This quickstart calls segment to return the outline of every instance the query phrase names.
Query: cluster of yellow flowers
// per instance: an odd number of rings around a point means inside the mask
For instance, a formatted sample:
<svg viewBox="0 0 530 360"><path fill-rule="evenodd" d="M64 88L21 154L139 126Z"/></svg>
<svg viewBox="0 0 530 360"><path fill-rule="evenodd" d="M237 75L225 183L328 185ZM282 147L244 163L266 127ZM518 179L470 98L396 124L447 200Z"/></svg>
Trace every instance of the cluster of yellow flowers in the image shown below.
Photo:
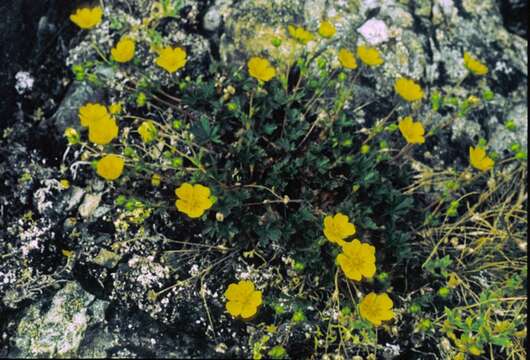
<svg viewBox="0 0 530 360"><path fill-rule="evenodd" d="M266 82L275 77L276 71L269 61L261 57L252 57L247 64L250 76L255 78L261 82ZM375 48L364 45L360 45L357 49L357 55L365 65L375 67L381 65L384 61L379 51ZM305 45L316 38L315 36L304 28L300 26L288 25L288 31L289 35L301 44ZM349 49L340 48L337 55L339 62L344 68L352 70L358 67L355 56ZM321 22L318 31L319 35L324 38L330 38L334 36L336 32L335 26L329 21L326 20Z"/></svg>
<svg viewBox="0 0 530 360"><path fill-rule="evenodd" d="M324 226L323 231L325 236L330 242L335 243L341 246L342 252L337 256L336 260L347 278L356 281L361 281L363 277L367 278L371 278L375 275L376 269L375 260L375 247L366 243L362 243L356 239L350 242L344 241L349 237L355 235L356 231L355 225L349 222L348 216L339 212L333 216L328 215L324 219ZM382 321L389 320L394 317L393 309L393 302L386 293L378 294L372 292L363 298L359 305L359 309L361 316L376 326L381 325Z"/></svg>
<svg viewBox="0 0 530 360"><path fill-rule="evenodd" d="M187 61L187 54L185 50L179 47L175 48L169 47L158 49L158 56L155 61L156 64L171 74L184 67ZM97 6L92 8L80 8L75 13L70 16L70 20L83 29L91 29L97 26L102 20L103 11L101 7ZM131 38L124 35L111 51L111 59L119 63L127 63L133 59L136 51L136 42Z"/></svg>
<svg viewBox="0 0 530 360"><path fill-rule="evenodd" d="M99 145L104 145L108 144L117 137L119 129L112 115L120 111L121 107L119 104L113 104L109 112L105 106L97 103L88 103L79 108L79 116L80 122L83 127L88 127L89 133L89 141ZM125 164L124 160L121 156L113 154L108 154L98 161L96 169L97 174L109 181L115 180L121 176ZM64 133L68 137L78 133L74 129L68 128Z"/></svg>
<svg viewBox="0 0 530 360"><path fill-rule="evenodd" d="M315 36L310 32L304 28L300 26L288 25L288 31L289 35L302 44L305 45L309 42L315 39ZM323 20L319 26L318 33L321 37L326 38L331 38L335 35L336 31L334 24L327 20Z"/></svg>
<svg viewBox="0 0 530 360"><path fill-rule="evenodd" d="M288 27L288 33L296 40L305 45L310 41L312 41L314 38L313 34L303 28L304 27L290 25Z"/></svg>
<svg viewBox="0 0 530 360"><path fill-rule="evenodd" d="M376 67L384 63L383 59L380 52L376 48L363 45L357 46L357 56L361 61L364 64L370 67ZM356 59L354 54L349 49L341 48L338 53L338 58L341 65L345 68L353 70L358 67Z"/></svg>
<svg viewBox="0 0 530 360"><path fill-rule="evenodd" d="M376 272L375 246L354 239L348 243L346 239L356 234L356 226L349 221L348 216L341 213L324 217L323 231L326 238L341 247L342 251L335 260L348 279L355 281L372 278ZM121 111L121 104L114 104L109 107L95 103L87 103L79 109L79 117L81 125L88 128L88 141L105 146L118 136L119 128L113 116ZM243 280L230 284L224 294L227 300L225 309L235 318L249 319L253 317L262 303L262 292L255 289L255 285L250 280ZM193 219L201 217L216 201L209 188L200 184L191 184L186 182L175 190L176 200L175 205L178 211ZM376 326L394 317L393 303L387 293L378 294L371 292L362 299L359 305L359 311L361 316ZM385 62L378 49L365 45L358 45L356 54L345 48L340 48L337 54L338 60L342 67L352 70L358 68L357 57L365 66L376 67L381 65ZM158 55L154 63L171 74L186 66L187 54L183 48L164 47L156 50ZM116 180L123 173L125 162L122 156L115 154L106 154L97 163L96 170L98 175L109 181ZM410 115L398 121L400 132L408 144L423 144L425 140L425 130L420 122L415 122ZM268 82L276 76L276 70L267 59L256 56L250 58L247 64L249 75L261 82ZM395 82L394 89L401 98L408 102L415 102L423 99L424 91L416 81L400 76ZM69 17L81 29L90 29L95 27L101 22L103 14L101 7L79 9ZM111 51L111 60L121 63L129 62L135 57L136 43L131 37L123 36ZM470 162L473 167L482 171L488 171L495 164L482 147L470 147L469 152ZM143 143L151 143L157 136L156 123L147 119L137 128ZM300 26L288 25L288 34L304 46L316 38L313 34ZM464 66L475 75L487 75L488 67L465 51L464 56ZM317 33L324 38L332 38L336 33L335 25L326 20L321 22ZM160 185L160 175L154 174L151 183ZM75 130L70 128L64 133L68 136L74 136Z"/></svg>
<svg viewBox="0 0 530 360"><path fill-rule="evenodd" d="M106 145L116 138L119 130L115 120L103 105L95 103L87 103L79 109L79 114L80 122L83 127L88 127L89 133L89 141L101 145Z"/></svg>

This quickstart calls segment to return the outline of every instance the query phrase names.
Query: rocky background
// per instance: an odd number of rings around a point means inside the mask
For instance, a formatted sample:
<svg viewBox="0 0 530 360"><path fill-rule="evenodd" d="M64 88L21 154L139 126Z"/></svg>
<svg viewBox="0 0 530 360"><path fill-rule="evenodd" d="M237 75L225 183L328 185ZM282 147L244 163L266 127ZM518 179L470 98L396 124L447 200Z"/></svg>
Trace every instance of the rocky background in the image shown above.
<svg viewBox="0 0 530 360"><path fill-rule="evenodd" d="M166 321L155 320L134 295L137 277L159 271L140 264L133 271L124 271L124 263L112 253L94 252L82 261L63 252L72 240L62 236L75 222L82 222L80 241L87 244L105 242L111 232L109 224L101 220L108 209L100 203L105 185L96 181L84 187L73 186L65 192L58 182L67 171L60 166L67 146L61 134L65 128L77 122L77 109L83 102L104 96L87 84L75 82L66 62L71 50L81 42L83 36L68 19L70 12L87 2L66 0L5 0L0 3L0 90L0 279L0 357L105 357L223 357L224 349L184 322L170 324ZM464 48L486 60L494 82L495 102L501 110L486 117L468 119L450 129L447 147L487 137L493 150L502 153L507 145L517 140L526 147L527 117L527 2L514 0L240 0L185 0L181 9L180 29L196 46L195 51L207 60L210 56L235 63L270 45L269 36L275 27L292 23L315 23L325 16L341 15L343 33L363 36L369 42L398 42L392 55L402 60L403 68L391 68L396 62L384 62L388 72L398 71L434 84L450 84L460 78L461 49ZM179 308L182 314L172 318L192 320L203 312L202 304L191 302ZM114 299L108 288L131 286L132 302ZM438 162L452 162L467 155L450 150L431 149L440 155ZM379 33L365 32L363 26L373 20L381 21L383 28ZM520 131L510 133L502 123L512 118ZM140 5L148 1L133 0ZM105 0L113 4L121 0Z"/></svg>

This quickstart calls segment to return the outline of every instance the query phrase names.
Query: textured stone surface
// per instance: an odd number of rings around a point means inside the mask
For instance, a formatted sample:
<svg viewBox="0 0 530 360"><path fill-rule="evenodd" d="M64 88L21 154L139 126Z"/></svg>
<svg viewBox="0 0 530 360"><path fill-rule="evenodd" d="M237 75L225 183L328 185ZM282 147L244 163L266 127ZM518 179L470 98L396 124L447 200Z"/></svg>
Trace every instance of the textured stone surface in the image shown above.
<svg viewBox="0 0 530 360"><path fill-rule="evenodd" d="M55 294L48 308L44 301L31 305L25 312L23 317L19 323L14 341L16 347L9 356L22 358L33 357L70 357L76 355L86 332L87 328L93 324L104 320L105 309L108 303L95 299L93 295L86 292L75 282L69 282L59 291Z"/></svg>
<svg viewBox="0 0 530 360"><path fill-rule="evenodd" d="M336 46L354 47L358 44L367 42L376 45L381 49L385 62L374 77L378 97L391 95L392 84L397 75L408 76L430 86L440 86L451 93L457 84L462 84L457 96L464 98L472 94L476 87L463 65L462 55L465 50L486 61L490 71L488 75L496 96L494 103L504 110L488 120L476 117L462 118L452 124L451 140L466 144L477 141L481 137L490 138L493 151L503 152L514 140L526 146L527 113L523 109L527 103L527 43L525 39L511 33L504 27L499 4L492 0L481 1L467 0L460 2L449 0L402 1L386 0L341 1L337 0L285 1L281 0L267 1L250 0L239 3L235 7L227 0L217 2L215 6L223 17L225 31L221 38L220 49L221 57L226 63L243 63L252 55L270 56L280 65L289 63L291 58L301 50L287 34L286 29L289 24L302 25L315 32L321 19L329 18L337 25ZM511 117L518 125L519 132L508 132L503 125ZM282 45L277 48L270 43L274 37L282 38ZM318 47L321 43L317 36L315 41L307 46ZM424 119L428 126L435 120Z"/></svg>

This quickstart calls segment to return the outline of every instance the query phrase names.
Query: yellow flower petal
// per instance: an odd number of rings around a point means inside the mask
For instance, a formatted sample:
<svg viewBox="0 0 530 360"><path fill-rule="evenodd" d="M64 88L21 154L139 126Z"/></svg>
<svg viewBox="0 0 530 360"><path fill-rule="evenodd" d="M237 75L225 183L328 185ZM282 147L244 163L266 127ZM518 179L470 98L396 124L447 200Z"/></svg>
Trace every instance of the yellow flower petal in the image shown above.
<svg viewBox="0 0 530 360"><path fill-rule="evenodd" d="M249 303L245 303L242 307L241 314L242 319L247 320L253 317L257 312L257 307Z"/></svg>
<svg viewBox="0 0 530 360"><path fill-rule="evenodd" d="M484 64L475 58L469 53L465 51L464 56L464 64L467 69L476 75L484 75L488 73L488 67Z"/></svg>
<svg viewBox="0 0 530 360"><path fill-rule="evenodd" d="M339 254L337 257L337 262L342 269L346 276L348 278L355 281L360 281L362 278L361 272L355 267L351 266L351 264L348 258L343 254Z"/></svg>
<svg viewBox="0 0 530 360"><path fill-rule="evenodd" d="M334 36L336 32L336 28L335 27L331 22L327 21L322 21L319 27L319 35L325 38L330 38Z"/></svg>
<svg viewBox="0 0 530 360"><path fill-rule="evenodd" d="M276 70L272 66L268 60L260 57L252 57L248 62L248 70L250 75L260 81L266 82L272 79L276 74Z"/></svg>
<svg viewBox="0 0 530 360"><path fill-rule="evenodd" d="M185 50L181 48L176 48L166 47L161 49L158 57L155 61L156 64L170 73L173 73L185 66L187 59L187 54Z"/></svg>
<svg viewBox="0 0 530 360"><path fill-rule="evenodd" d="M211 193L210 189L200 184L196 184L195 186L194 184L194 196L198 198L202 198L207 199L210 197Z"/></svg>
<svg viewBox="0 0 530 360"><path fill-rule="evenodd" d="M396 92L405 100L409 102L417 101L422 99L424 95L423 91L420 85L414 81L410 79L400 78L396 80L394 87Z"/></svg>
<svg viewBox="0 0 530 360"><path fill-rule="evenodd" d="M323 230L324 234L329 241L341 244L345 238L355 234L356 230L354 225L350 223L348 217L341 213L337 213L334 217L326 216L324 219L324 228Z"/></svg>
<svg viewBox="0 0 530 360"><path fill-rule="evenodd" d="M345 274L350 280L360 281L362 277L370 278L374 275L376 270L375 261L375 248L371 245L362 243L358 240L354 239L351 243L346 243L342 245L343 252L337 256L337 261Z"/></svg>
<svg viewBox="0 0 530 360"><path fill-rule="evenodd" d="M470 163L473 167L481 171L489 171L494 165L494 160L487 156L485 150L479 146L475 148L471 147L469 149Z"/></svg>
<svg viewBox="0 0 530 360"><path fill-rule="evenodd" d="M413 144L423 144L425 141L424 135L425 131L422 124L419 122L414 122L411 116L407 116L399 122L399 128L401 133L408 143Z"/></svg>
<svg viewBox="0 0 530 360"><path fill-rule="evenodd" d="M102 8L98 6L93 8L84 8L78 9L75 13L70 16L70 20L78 26L83 29L90 29L96 26L100 23L102 18L103 12Z"/></svg>
<svg viewBox="0 0 530 360"><path fill-rule="evenodd" d="M246 280L242 280L239 282L240 292L244 298L250 296L255 289L254 284L253 285L252 281Z"/></svg>
<svg viewBox="0 0 530 360"><path fill-rule="evenodd" d="M115 120L110 115L93 122L89 127L89 140L94 143L101 145L105 145L111 142L115 138L117 137L119 129L117 125Z"/></svg>
<svg viewBox="0 0 530 360"><path fill-rule="evenodd" d="M376 267L375 262L371 262L365 261L367 262L363 262L359 267L359 272L368 279L373 277L376 271Z"/></svg>
<svg viewBox="0 0 530 360"><path fill-rule="evenodd" d="M188 183L185 183L175 190L175 192L176 196L183 199L192 197L193 195L193 185L192 185Z"/></svg>
<svg viewBox="0 0 530 360"><path fill-rule="evenodd" d="M362 45L357 47L357 55L361 60L366 65L374 67L383 64L384 61L381 56L379 52L376 48L369 47L364 45Z"/></svg>
<svg viewBox="0 0 530 360"><path fill-rule="evenodd" d="M113 60L120 63L124 63L128 62L134 58L135 52L135 41L129 38L125 37L119 41L113 49L111 49L111 55Z"/></svg>
<svg viewBox="0 0 530 360"><path fill-rule="evenodd" d="M193 185L185 183L175 190L177 198L175 205L179 211L184 213L191 218L197 218L203 215L213 204L210 194L211 194L210 189L199 184Z"/></svg>
<svg viewBox="0 0 530 360"><path fill-rule="evenodd" d="M122 157L113 154L109 154L100 159L97 164L96 170L97 174L106 179L110 181L114 180L121 176L124 168L124 161Z"/></svg>
<svg viewBox="0 0 530 360"><path fill-rule="evenodd" d="M372 292L364 297L361 301L359 305L359 310L361 317L369 321L375 326L381 325L382 321L390 320L395 316L392 310L393 304L391 300L386 293L379 295Z"/></svg>
<svg viewBox="0 0 530 360"><path fill-rule="evenodd" d="M314 39L313 35L302 27L290 25L288 27L288 31L291 36L296 40L301 43L305 45L306 44Z"/></svg>
<svg viewBox="0 0 530 360"><path fill-rule="evenodd" d="M250 297L249 298L249 305L250 303L253 307L257 307L261 305L262 303L262 295L261 291L253 291Z"/></svg>
<svg viewBox="0 0 530 360"><path fill-rule="evenodd" d="M239 291L238 286L238 284L233 283L231 284L230 284L224 294L225 297L229 300L237 300L238 298Z"/></svg>
<svg viewBox="0 0 530 360"><path fill-rule="evenodd" d="M355 58L352 52L346 49L343 48L339 50L338 55L339 62L340 62L342 66L348 69L353 69L357 68L357 63Z"/></svg>
<svg viewBox="0 0 530 360"><path fill-rule="evenodd" d="M393 302L389 296L385 293L381 294L382 295L377 296L376 301L378 305L379 306L383 309L391 309L393 306Z"/></svg>
<svg viewBox="0 0 530 360"><path fill-rule="evenodd" d="M229 313L234 317L236 317L240 315L242 311L243 307L241 302L237 301L230 301L226 303L226 308Z"/></svg>
<svg viewBox="0 0 530 360"><path fill-rule="evenodd" d="M82 126L87 127L94 123L98 120L109 117L109 114L105 106L97 103L87 103L81 107L80 106L79 112L79 116L80 122Z"/></svg>
<svg viewBox="0 0 530 360"><path fill-rule="evenodd" d="M242 280L238 283L230 284L225 292L225 296L228 301L226 304L227 311L234 317L240 316L244 319L248 319L252 317L256 314L258 308L262 303L262 296L261 291L256 291L253 283L248 280Z"/></svg>

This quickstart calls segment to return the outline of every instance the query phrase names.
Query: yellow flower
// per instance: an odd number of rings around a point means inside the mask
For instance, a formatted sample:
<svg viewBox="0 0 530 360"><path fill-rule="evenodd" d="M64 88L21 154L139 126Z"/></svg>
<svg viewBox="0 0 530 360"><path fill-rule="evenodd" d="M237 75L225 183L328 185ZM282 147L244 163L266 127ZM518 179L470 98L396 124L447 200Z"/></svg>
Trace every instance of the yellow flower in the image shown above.
<svg viewBox="0 0 530 360"><path fill-rule="evenodd" d="M356 229L354 225L349 222L348 216L338 212L335 216L326 216L324 219L324 235L329 241L334 242L340 244L344 243L344 239L356 233Z"/></svg>
<svg viewBox="0 0 530 360"><path fill-rule="evenodd" d="M412 117L408 116L403 119L399 121L399 129L401 133L406 140L410 144L423 144L425 141L424 135L425 131L422 124L418 121L417 123L413 121Z"/></svg>
<svg viewBox="0 0 530 360"><path fill-rule="evenodd" d="M375 258L375 247L365 243L362 243L358 240L354 240L350 243L346 243L342 246L343 252L337 256L337 262L345 273L346 277L352 280L360 281L362 277L371 278L376 273Z"/></svg>
<svg viewBox="0 0 530 360"><path fill-rule="evenodd" d="M93 8L84 8L78 9L75 13L70 16L70 20L78 26L83 29L90 29L96 26L101 22L103 11L101 7L98 6Z"/></svg>
<svg viewBox="0 0 530 360"><path fill-rule="evenodd" d="M354 69L357 68L357 63L355 58L352 52L346 49L342 48L343 49L340 49L338 53L338 57L339 61L343 67L350 69Z"/></svg>
<svg viewBox="0 0 530 360"><path fill-rule="evenodd" d="M477 59L472 56L469 52L464 52L464 64L467 69L477 75L484 75L488 73L488 67Z"/></svg>
<svg viewBox="0 0 530 360"><path fill-rule="evenodd" d="M117 155L113 154L108 154L98 161L96 170L98 175L99 175L105 179L111 181L116 179L121 176L124 168L124 162L123 158Z"/></svg>
<svg viewBox="0 0 530 360"><path fill-rule="evenodd" d="M224 294L227 300L226 309L233 317L240 317L245 320L250 318L256 314L259 306L262 304L262 295L261 291L255 290L255 286L251 281L245 280L241 280L238 284L234 283L230 284Z"/></svg>
<svg viewBox="0 0 530 360"><path fill-rule="evenodd" d="M185 50L181 48L176 48L166 47L160 50L159 55L155 62L156 64L164 69L170 73L173 73L185 66L187 59L187 55Z"/></svg>
<svg viewBox="0 0 530 360"><path fill-rule="evenodd" d="M155 173L155 174L152 175L151 180L151 185L156 187L160 186L161 182L161 177L160 175Z"/></svg>
<svg viewBox="0 0 530 360"><path fill-rule="evenodd" d="M361 317L367 320L376 326L381 325L382 321L389 320L393 318L394 314L392 310L393 306L393 303L389 296L385 293L379 295L373 292L364 297L361 302L359 306L360 313Z"/></svg>
<svg viewBox="0 0 530 360"><path fill-rule="evenodd" d="M66 137L69 144L73 145L78 143L80 139L79 133L73 128L67 128L66 130L65 128L64 136Z"/></svg>
<svg viewBox="0 0 530 360"><path fill-rule="evenodd" d="M124 63L128 62L134 58L135 52L135 41L127 37L124 37L119 41L113 49L111 49L111 55L113 60L120 63Z"/></svg>
<svg viewBox="0 0 530 360"><path fill-rule="evenodd" d="M302 27L290 25L288 27L288 31L291 36L298 41L304 45L313 40L314 36L308 31L306 30Z"/></svg>
<svg viewBox="0 0 530 360"><path fill-rule="evenodd" d="M157 130L155 126L153 121L149 120L148 120L146 121L145 121L139 126L138 131L144 143L148 143L152 141L156 138L157 134Z"/></svg>
<svg viewBox="0 0 530 360"><path fill-rule="evenodd" d="M260 57L252 57L248 62L248 70L250 75L260 81L266 82L272 79L276 74L276 70L272 66L268 60Z"/></svg>
<svg viewBox="0 0 530 360"><path fill-rule="evenodd" d="M105 145L111 142L118 134L118 127L115 120L109 115L108 116L95 121L89 127L89 140L94 143L101 145Z"/></svg>
<svg viewBox="0 0 530 360"><path fill-rule="evenodd" d="M185 183L175 190L175 193L178 199L176 201L176 206L179 211L186 214L191 218L197 218L203 215L205 211L213 206L213 202L210 196L211 193L209 188L199 184L193 185Z"/></svg>
<svg viewBox="0 0 530 360"><path fill-rule="evenodd" d="M109 109L110 113L114 115L120 113L122 110L122 104L118 102L119 103L112 103L109 107Z"/></svg>
<svg viewBox="0 0 530 360"><path fill-rule="evenodd" d="M480 100L477 96L471 95L467 98L466 102L467 101L470 105L475 106L476 106L480 104Z"/></svg>
<svg viewBox="0 0 530 360"><path fill-rule="evenodd" d="M66 179L62 179L61 178L60 183L61 188L65 190L69 188L70 186L70 182Z"/></svg>
<svg viewBox="0 0 530 360"><path fill-rule="evenodd" d="M319 33L322 37L326 38L330 38L334 36L336 32L336 28L335 27L331 22L327 21L322 21L319 28Z"/></svg>
<svg viewBox="0 0 530 360"><path fill-rule="evenodd" d="M482 148L477 146L476 148L470 146L469 150L470 164L475 168L482 171L489 171L494 165L494 160L487 156L485 150Z"/></svg>
<svg viewBox="0 0 530 360"><path fill-rule="evenodd" d="M422 89L420 85L413 80L404 78L400 78L396 80L394 87L396 92L405 100L411 102L419 100L423 98L424 94Z"/></svg>
<svg viewBox="0 0 530 360"><path fill-rule="evenodd" d="M79 109L79 117L81 125L85 127L88 127L95 122L103 118L109 117L109 114L105 106L97 103L87 103Z"/></svg>
<svg viewBox="0 0 530 360"><path fill-rule="evenodd" d="M366 65L374 67L382 64L384 61L381 56L380 52L375 48L362 45L357 47L357 55L361 60Z"/></svg>

